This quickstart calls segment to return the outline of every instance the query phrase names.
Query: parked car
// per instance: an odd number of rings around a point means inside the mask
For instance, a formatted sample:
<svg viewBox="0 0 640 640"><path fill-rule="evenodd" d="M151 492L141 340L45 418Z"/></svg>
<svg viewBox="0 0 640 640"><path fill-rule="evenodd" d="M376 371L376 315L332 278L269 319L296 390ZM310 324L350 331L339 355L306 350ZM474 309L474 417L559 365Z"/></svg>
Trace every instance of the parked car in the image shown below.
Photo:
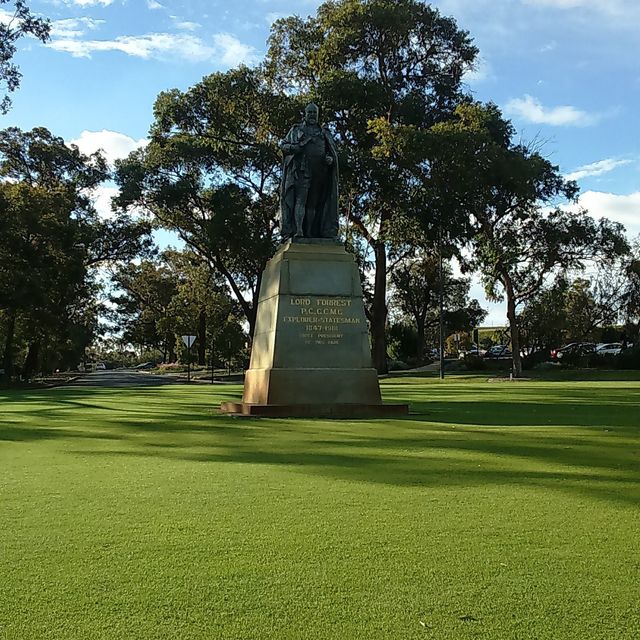
<svg viewBox="0 0 640 640"><path fill-rule="evenodd" d="M507 345L495 345L487 350L484 356L486 358L497 358L510 357L512 354L511 350L509 349Z"/></svg>
<svg viewBox="0 0 640 640"><path fill-rule="evenodd" d="M97 364L96 362L95 369L97 371L103 371L107 369L106 365L102 362L98 362Z"/></svg>
<svg viewBox="0 0 640 640"><path fill-rule="evenodd" d="M594 353L596 349L596 345L593 343L579 342L573 342L575 343L570 343L558 349L552 349L550 353L552 359L558 361L568 357L576 357L588 355Z"/></svg>
<svg viewBox="0 0 640 640"><path fill-rule="evenodd" d="M146 362L137 365L133 368L137 370L147 370L155 368L155 367L154 363L150 362Z"/></svg>
<svg viewBox="0 0 640 640"><path fill-rule="evenodd" d="M459 359L464 359L465 357L469 357L473 356L477 357L481 357L485 355L486 351L482 349L479 349L477 345L472 345L469 349L465 351L461 351L459 354Z"/></svg>
<svg viewBox="0 0 640 640"><path fill-rule="evenodd" d="M595 354L604 356L609 355L614 356L619 355L622 350L622 343L601 343L596 346L595 350Z"/></svg>

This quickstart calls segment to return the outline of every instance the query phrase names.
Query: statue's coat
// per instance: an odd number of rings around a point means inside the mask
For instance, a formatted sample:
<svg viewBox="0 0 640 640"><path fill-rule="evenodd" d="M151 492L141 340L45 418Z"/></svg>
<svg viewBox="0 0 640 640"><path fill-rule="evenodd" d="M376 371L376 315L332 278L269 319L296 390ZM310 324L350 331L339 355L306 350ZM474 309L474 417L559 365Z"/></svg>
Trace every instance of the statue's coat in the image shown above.
<svg viewBox="0 0 640 640"><path fill-rule="evenodd" d="M309 237L322 238L336 238L338 233L338 183L339 175L337 149L332 136L328 129L323 125L322 130L326 146L333 160L330 170L325 193L322 199L323 205L321 211L317 213L311 233ZM299 173L305 171L306 154L302 153L298 155L292 154L285 154L283 161L280 204L280 215L281 233L284 240L293 237L296 229L294 216L295 204L295 187L297 180L301 179ZM304 138L304 124L295 124L280 144L297 144Z"/></svg>

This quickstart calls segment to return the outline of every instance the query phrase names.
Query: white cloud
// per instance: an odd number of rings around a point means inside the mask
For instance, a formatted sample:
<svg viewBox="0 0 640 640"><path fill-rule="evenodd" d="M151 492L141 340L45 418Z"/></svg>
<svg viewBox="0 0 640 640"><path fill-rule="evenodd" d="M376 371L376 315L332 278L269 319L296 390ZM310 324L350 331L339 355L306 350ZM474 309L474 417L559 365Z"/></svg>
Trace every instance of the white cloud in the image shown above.
<svg viewBox="0 0 640 640"><path fill-rule="evenodd" d="M61 38L65 39L74 38L78 38L85 34L87 30L96 30L104 21L86 17L55 20L51 24L51 36L55 38Z"/></svg>
<svg viewBox="0 0 640 640"><path fill-rule="evenodd" d="M588 210L589 214L593 217L597 219L604 217L623 224L632 238L640 233L640 192L636 192L626 195L621 195L604 192L588 191L580 196L578 205Z"/></svg>
<svg viewBox="0 0 640 640"><path fill-rule="evenodd" d="M228 66L235 66L241 63L252 64L258 59L254 48L241 42L233 35L226 33L214 34L212 44L208 44L200 38L190 34L153 33L139 36L120 36L112 40L82 40L74 38L65 38L52 41L48 46L57 50L69 53L73 56L90 58L92 53L98 52L119 51L128 55L145 59L181 59L193 62L212 62L217 60Z"/></svg>
<svg viewBox="0 0 640 640"><path fill-rule="evenodd" d="M276 21L282 18L288 17L290 14L284 12L280 12L274 11L275 12L270 12L265 15L265 19L266 23L270 26Z"/></svg>
<svg viewBox="0 0 640 640"><path fill-rule="evenodd" d="M586 165L582 166L564 177L568 180L578 180L588 177L598 176L612 171L618 167L629 164L632 161L623 159L616 160L611 158L602 160Z"/></svg>
<svg viewBox="0 0 640 640"><path fill-rule="evenodd" d="M95 209L101 219L112 219L114 216L111 206L111 202L112 198L119 194L119 190L117 187L107 186L100 186L93 191L92 196Z"/></svg>
<svg viewBox="0 0 640 640"><path fill-rule="evenodd" d="M175 24L176 28L187 31L194 31L198 29L202 26L200 23L189 21L176 21Z"/></svg>
<svg viewBox="0 0 640 640"><path fill-rule="evenodd" d="M219 33L212 36L218 53L221 58L223 63L229 66L236 66L241 63L250 64L257 60L256 52L254 48L249 45L243 44L234 36L228 33Z"/></svg>
<svg viewBox="0 0 640 640"><path fill-rule="evenodd" d="M560 9L590 9L599 12L614 15L621 15L628 11L635 10L637 7L636 0L523 0L523 4Z"/></svg>
<svg viewBox="0 0 640 640"><path fill-rule="evenodd" d="M109 164L113 164L115 160L127 157L131 152L148 144L148 140L144 139L136 140L124 134L118 132L106 130L98 131L90 131L84 130L77 139L69 141L69 144L73 144L77 146L81 152L88 155L99 150L103 152Z"/></svg>
<svg viewBox="0 0 640 640"><path fill-rule="evenodd" d="M480 57L476 62L474 69L466 72L463 77L463 81L472 85L485 81L491 77L492 73L492 67L486 59Z"/></svg>
<svg viewBox="0 0 640 640"><path fill-rule="evenodd" d="M113 40L89 40L67 39L53 40L49 46L57 50L69 53L75 57L90 57L93 52L119 51L128 55L145 59L156 58L164 59L174 57L198 61L205 61L211 58L214 52L213 47L207 46L198 38L184 34L156 33L138 36L120 36Z"/></svg>
<svg viewBox="0 0 640 640"><path fill-rule="evenodd" d="M523 119L529 122L537 124L546 124L556 126L589 126L597 123L601 117L600 115L590 114L577 108L572 106L544 107L539 100L527 94L522 98L512 99L506 106L506 111Z"/></svg>
<svg viewBox="0 0 640 640"><path fill-rule="evenodd" d="M9 24L15 19L14 17L14 13L1 8L0 9L0 24L4 24L5 25Z"/></svg>
<svg viewBox="0 0 640 640"><path fill-rule="evenodd" d="M94 207L99 217L104 220L108 219L112 219L118 214L114 214L111 204L113 198L120 194L120 189L112 184L99 186L91 191L90 196L93 202ZM126 211L134 218L141 218L145 216L144 211L138 207L131 207Z"/></svg>
<svg viewBox="0 0 640 640"><path fill-rule="evenodd" d="M64 0L64 3L68 5L72 5L84 7L99 6L108 6L113 3L114 0Z"/></svg>
<svg viewBox="0 0 640 640"><path fill-rule="evenodd" d="M151 10L163 9L164 8L162 4L156 0L147 0L147 7Z"/></svg>

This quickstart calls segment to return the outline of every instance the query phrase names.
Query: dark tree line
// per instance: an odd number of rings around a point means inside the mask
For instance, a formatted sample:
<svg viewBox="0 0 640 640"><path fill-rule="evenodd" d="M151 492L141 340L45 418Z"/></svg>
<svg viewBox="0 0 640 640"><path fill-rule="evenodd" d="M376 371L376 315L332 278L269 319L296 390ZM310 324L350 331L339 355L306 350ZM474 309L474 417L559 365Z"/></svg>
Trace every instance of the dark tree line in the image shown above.
<svg viewBox="0 0 640 640"><path fill-rule="evenodd" d="M123 264L116 269L113 276L115 289L111 296L112 308L111 317L124 343L136 346L151 353L159 354L161 363L174 363L184 359L182 335L195 335L194 361L201 365L207 365L213 353L219 358L239 357L245 348L246 336L241 322L242 314L239 304L231 297L225 284L195 252L168 250L153 259L144 260L137 264Z"/></svg>
<svg viewBox="0 0 640 640"><path fill-rule="evenodd" d="M0 331L3 375L12 378L17 352L25 352L21 373L28 378L39 371L76 366L98 332L101 309L98 299L97 268L110 262L130 259L143 253L150 248L149 222L136 220L123 213L110 220L100 220L92 204L91 192L108 177L105 159L97 153L87 157L42 127L29 132L10 128L0 132L0 290Z"/></svg>

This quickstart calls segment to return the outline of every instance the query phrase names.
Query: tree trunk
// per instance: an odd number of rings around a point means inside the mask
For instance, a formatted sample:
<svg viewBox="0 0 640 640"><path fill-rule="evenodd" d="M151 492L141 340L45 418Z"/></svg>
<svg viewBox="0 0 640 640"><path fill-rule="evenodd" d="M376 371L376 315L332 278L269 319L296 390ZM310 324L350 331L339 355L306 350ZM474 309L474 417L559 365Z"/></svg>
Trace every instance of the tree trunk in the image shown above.
<svg viewBox="0 0 640 640"><path fill-rule="evenodd" d="M248 318L249 328L249 340L250 344L252 344L255 327L257 316L257 312L259 301L262 278L264 271L262 271L258 276L256 283L255 293L254 294L252 304L252 310L251 317Z"/></svg>
<svg viewBox="0 0 640 640"><path fill-rule="evenodd" d="M520 351L520 341L519 330L517 322L515 295L512 281L509 275L504 272L502 279L507 299L507 315L510 329L512 356L512 371L514 379L522 377L522 363Z"/></svg>
<svg viewBox="0 0 640 640"><path fill-rule="evenodd" d="M38 366L41 346L40 340L35 340L34 342L30 343L24 366L24 370L23 374L25 379L30 380L36 372Z"/></svg>
<svg viewBox="0 0 640 640"><path fill-rule="evenodd" d="M245 312L245 316L249 327L248 336L250 345L252 345L254 332L257 319L257 313L259 302L261 283L263 272L261 272L257 279L256 286L253 292L252 301L252 305L249 311Z"/></svg>
<svg viewBox="0 0 640 640"><path fill-rule="evenodd" d="M198 363L201 367L206 365L206 354L207 340L206 336L207 332L207 315L205 310L201 309L199 313L198 328Z"/></svg>
<svg viewBox="0 0 640 640"><path fill-rule="evenodd" d="M418 364L422 364L424 360L425 344L425 318L416 317L417 339L416 356Z"/></svg>
<svg viewBox="0 0 640 640"><path fill-rule="evenodd" d="M378 242L375 246L375 273L371 323L372 353L373 366L376 368L379 374L383 374L388 373L386 347L386 323L387 317L386 294L387 260L385 242Z"/></svg>
<svg viewBox="0 0 640 640"><path fill-rule="evenodd" d="M16 313L13 309L9 311L6 333L5 347L4 351L3 362L4 375L6 379L10 380L13 374L13 356L14 340L16 317Z"/></svg>
<svg viewBox="0 0 640 640"><path fill-rule="evenodd" d="M244 313L249 326L249 335L252 340L255 328L257 310L257 302L259 295L259 289L261 281L261 272L257 280L257 287L253 296L253 306L245 299L239 286L219 256L218 256L214 263L216 270L220 271L227 281L230 286L233 293L241 307Z"/></svg>

